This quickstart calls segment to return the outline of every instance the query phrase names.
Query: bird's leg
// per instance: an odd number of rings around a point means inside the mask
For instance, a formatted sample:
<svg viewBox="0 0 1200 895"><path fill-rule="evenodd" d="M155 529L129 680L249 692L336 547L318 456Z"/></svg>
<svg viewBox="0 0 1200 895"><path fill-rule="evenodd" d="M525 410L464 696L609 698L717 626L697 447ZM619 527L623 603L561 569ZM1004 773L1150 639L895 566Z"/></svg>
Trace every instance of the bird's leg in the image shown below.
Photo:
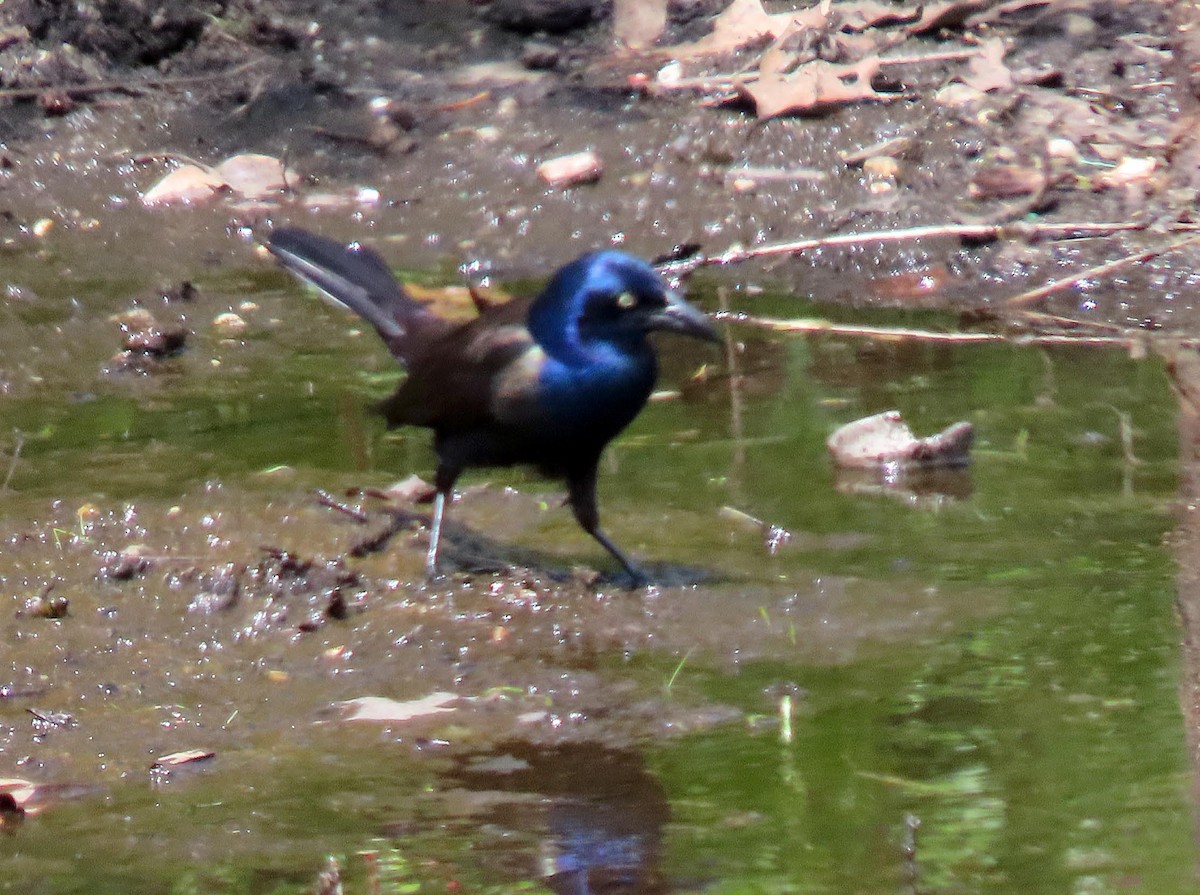
<svg viewBox="0 0 1200 895"><path fill-rule="evenodd" d="M579 473L570 475L567 482L569 491L568 501L580 526L609 552L621 565L631 578L633 587L643 587L650 583L648 576L631 560L616 545L600 527L595 489L596 485L596 463Z"/></svg>
<svg viewBox="0 0 1200 895"><path fill-rule="evenodd" d="M444 491L438 490L435 497L434 509L425 565L427 579L431 581L435 580L439 577L438 564L438 551L447 495Z"/></svg>
<svg viewBox="0 0 1200 895"><path fill-rule="evenodd" d="M458 476L458 471L445 466L439 466L435 475L436 494L425 566L427 579L432 582L440 577L438 566L438 553L446 506L451 499L453 486Z"/></svg>

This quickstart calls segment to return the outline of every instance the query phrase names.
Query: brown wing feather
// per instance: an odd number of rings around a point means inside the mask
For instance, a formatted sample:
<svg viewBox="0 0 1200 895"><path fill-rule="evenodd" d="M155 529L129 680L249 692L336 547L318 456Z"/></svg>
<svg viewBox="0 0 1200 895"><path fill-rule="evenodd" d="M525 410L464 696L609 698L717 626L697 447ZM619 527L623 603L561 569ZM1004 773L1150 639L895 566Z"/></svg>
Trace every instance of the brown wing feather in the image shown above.
<svg viewBox="0 0 1200 895"><path fill-rule="evenodd" d="M394 394L380 406L390 426L415 425L439 429L468 430L496 420L492 390L505 369L536 345L525 324L530 301L513 300L486 309L471 321L453 326L411 350L407 363L408 375Z"/></svg>

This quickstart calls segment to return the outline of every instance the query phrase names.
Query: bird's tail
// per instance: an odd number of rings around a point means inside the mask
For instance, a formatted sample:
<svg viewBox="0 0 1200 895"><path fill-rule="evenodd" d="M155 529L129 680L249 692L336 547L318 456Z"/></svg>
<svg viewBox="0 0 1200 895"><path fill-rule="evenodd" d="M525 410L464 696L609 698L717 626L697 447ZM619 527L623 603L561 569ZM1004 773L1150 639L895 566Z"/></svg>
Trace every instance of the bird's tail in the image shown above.
<svg viewBox="0 0 1200 895"><path fill-rule="evenodd" d="M434 314L410 296L396 279L380 256L370 249L357 243L347 245L297 228L281 228L273 231L267 246L285 268L304 281L318 288L333 301L350 309L373 325L395 356L404 361L413 330L438 320Z"/></svg>

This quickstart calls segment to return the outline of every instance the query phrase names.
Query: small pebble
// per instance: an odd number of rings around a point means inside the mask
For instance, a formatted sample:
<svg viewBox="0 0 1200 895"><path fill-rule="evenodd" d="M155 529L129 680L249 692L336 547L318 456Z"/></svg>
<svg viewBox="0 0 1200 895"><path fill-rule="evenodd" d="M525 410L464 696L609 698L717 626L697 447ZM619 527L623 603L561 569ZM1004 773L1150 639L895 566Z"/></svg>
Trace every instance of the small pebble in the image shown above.
<svg viewBox="0 0 1200 895"><path fill-rule="evenodd" d="M247 327L247 323L242 317L235 313L231 312L226 312L217 316L213 321L213 325L219 329L226 335L236 335L244 332Z"/></svg>

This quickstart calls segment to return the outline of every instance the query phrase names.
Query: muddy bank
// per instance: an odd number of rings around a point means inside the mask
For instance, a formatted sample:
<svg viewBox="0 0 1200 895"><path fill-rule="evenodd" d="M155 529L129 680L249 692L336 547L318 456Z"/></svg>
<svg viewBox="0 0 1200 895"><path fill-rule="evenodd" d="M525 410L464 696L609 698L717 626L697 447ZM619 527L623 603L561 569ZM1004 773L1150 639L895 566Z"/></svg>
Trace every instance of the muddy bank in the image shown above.
<svg viewBox="0 0 1200 895"><path fill-rule="evenodd" d="M417 3L340 5L244 3L167 14L148 2L118 13L102 4L52 12L34 3L5 5L5 86L26 91L0 109L6 133L3 189L9 254L52 249L56 240L31 237L30 228L43 217L80 234L98 265L119 256L153 276L170 276L244 252L229 231L287 219L348 238L374 235L398 265L467 264L473 277L537 273L586 247L615 244L655 257L687 242L709 253L803 237L965 222L1134 222L1151 230L1096 239L968 244L938 238L808 252L796 259L739 265L727 275L743 285L767 278L823 302L954 307L1007 315L1006 297L1173 238L1158 231L1189 226L1195 178L1189 154L1175 139L1191 86L1175 77L1190 57L1164 7L1154 4L1029 3L989 17L989 4L962 4L963 16L927 30L885 22L856 31L846 22L856 3L815 32L815 53L861 52L856 42L868 36L913 61L884 67L867 100L839 103L814 114L756 119L752 107L705 103L730 96L728 72L761 64L761 42L731 53L698 56L719 4L675 3L657 45L636 51L614 49L610 16L600 4L542 4L588 12L532 35L501 2L440 4L436 15ZM1194 322L1191 246L1087 278L1029 307L1090 324L1187 330ZM209 164L244 150L284 157L300 176L293 197L265 204L226 200L198 210L140 210L137 197L181 156ZM546 185L536 170L547 159L585 150L594 151L604 167L596 182L566 189ZM713 89L677 89L689 77Z"/></svg>

